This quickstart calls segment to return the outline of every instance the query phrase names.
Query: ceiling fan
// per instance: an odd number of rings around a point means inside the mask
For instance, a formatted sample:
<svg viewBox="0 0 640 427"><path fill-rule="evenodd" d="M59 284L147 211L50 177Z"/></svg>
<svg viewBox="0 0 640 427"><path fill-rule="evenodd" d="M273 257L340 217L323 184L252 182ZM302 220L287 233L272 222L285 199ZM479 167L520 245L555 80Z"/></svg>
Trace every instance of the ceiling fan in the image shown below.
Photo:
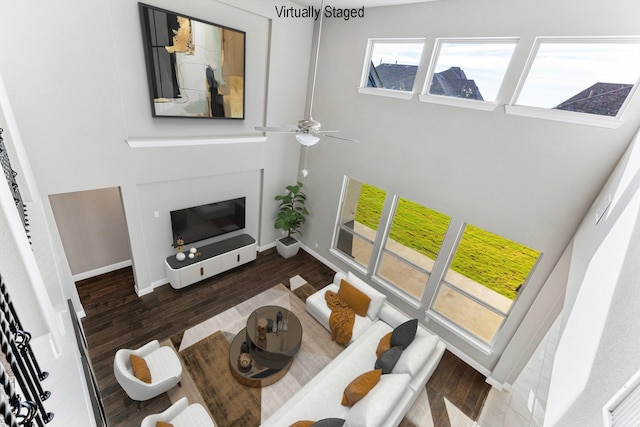
<svg viewBox="0 0 640 427"><path fill-rule="evenodd" d="M320 17L316 47L314 64L310 97L307 117L298 121L297 125L284 125L280 127L266 126L256 126L255 130L267 132L294 133L297 141L304 146L307 147L314 145L320 140L320 136L326 136L338 139L354 142L359 141L330 134L340 132L336 130L321 130L321 124L312 118L312 111L314 96L318 61L322 28L323 13L321 11ZM322 0L320 10L324 11L324 0Z"/></svg>

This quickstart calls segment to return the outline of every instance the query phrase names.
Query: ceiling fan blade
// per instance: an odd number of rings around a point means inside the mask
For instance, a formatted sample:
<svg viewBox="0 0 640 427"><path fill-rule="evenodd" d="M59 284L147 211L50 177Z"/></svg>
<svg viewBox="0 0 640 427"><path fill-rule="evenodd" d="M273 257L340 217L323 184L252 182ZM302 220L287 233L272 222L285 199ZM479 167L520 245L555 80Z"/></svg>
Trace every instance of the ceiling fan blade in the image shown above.
<svg viewBox="0 0 640 427"><path fill-rule="evenodd" d="M275 132L294 133L298 131L298 129L297 128L293 129L294 128L283 127L257 126L256 125L255 130L260 131L271 132Z"/></svg>
<svg viewBox="0 0 640 427"><path fill-rule="evenodd" d="M351 142L355 142L358 143L359 141L354 139L341 137L333 135L325 135L328 137L343 140Z"/></svg>

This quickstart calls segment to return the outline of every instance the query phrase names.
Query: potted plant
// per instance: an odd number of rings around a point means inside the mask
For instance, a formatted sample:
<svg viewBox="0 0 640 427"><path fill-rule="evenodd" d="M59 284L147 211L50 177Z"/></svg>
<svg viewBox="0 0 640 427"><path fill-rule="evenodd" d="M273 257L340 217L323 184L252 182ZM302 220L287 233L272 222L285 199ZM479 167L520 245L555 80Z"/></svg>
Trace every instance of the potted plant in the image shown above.
<svg viewBox="0 0 640 427"><path fill-rule="evenodd" d="M287 185L285 194L276 196L275 200L280 202L277 217L274 224L275 228L287 232L286 236L276 240L276 247L279 254L285 258L293 257L298 251L300 247L300 242L291 235L297 233L302 235L299 229L306 221L306 217L309 213L305 206L306 196L301 190L303 185L300 181L296 185Z"/></svg>

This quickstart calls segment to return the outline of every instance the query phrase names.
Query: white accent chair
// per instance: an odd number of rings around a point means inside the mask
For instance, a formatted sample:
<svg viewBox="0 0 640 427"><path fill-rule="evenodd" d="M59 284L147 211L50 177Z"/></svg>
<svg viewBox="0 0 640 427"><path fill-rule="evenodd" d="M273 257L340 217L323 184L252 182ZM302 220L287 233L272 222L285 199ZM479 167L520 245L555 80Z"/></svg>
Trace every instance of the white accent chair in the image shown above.
<svg viewBox="0 0 640 427"><path fill-rule="evenodd" d="M141 427L156 427L156 422L159 421L170 423L175 427L217 427L204 407L197 403L189 404L187 398L183 397L177 401L162 413L149 415L142 420Z"/></svg>
<svg viewBox="0 0 640 427"><path fill-rule="evenodd" d="M140 407L140 402L151 399L167 391L180 383L182 376L182 365L175 351L167 346L160 346L156 339L135 350L121 349L116 352L114 360L114 373L117 381L131 399L137 402L138 410ZM141 357L145 360L151 374L151 383L144 382L134 376L130 358L131 353Z"/></svg>

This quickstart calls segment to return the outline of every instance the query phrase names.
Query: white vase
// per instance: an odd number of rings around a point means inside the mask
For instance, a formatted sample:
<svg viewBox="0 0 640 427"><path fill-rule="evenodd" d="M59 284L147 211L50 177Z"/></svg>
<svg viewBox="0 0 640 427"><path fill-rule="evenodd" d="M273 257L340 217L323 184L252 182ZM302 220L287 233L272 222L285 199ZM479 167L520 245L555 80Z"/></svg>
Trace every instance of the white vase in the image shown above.
<svg viewBox="0 0 640 427"><path fill-rule="evenodd" d="M186 255L182 252L178 252L176 255L176 259L179 261L184 261L186 259Z"/></svg>

